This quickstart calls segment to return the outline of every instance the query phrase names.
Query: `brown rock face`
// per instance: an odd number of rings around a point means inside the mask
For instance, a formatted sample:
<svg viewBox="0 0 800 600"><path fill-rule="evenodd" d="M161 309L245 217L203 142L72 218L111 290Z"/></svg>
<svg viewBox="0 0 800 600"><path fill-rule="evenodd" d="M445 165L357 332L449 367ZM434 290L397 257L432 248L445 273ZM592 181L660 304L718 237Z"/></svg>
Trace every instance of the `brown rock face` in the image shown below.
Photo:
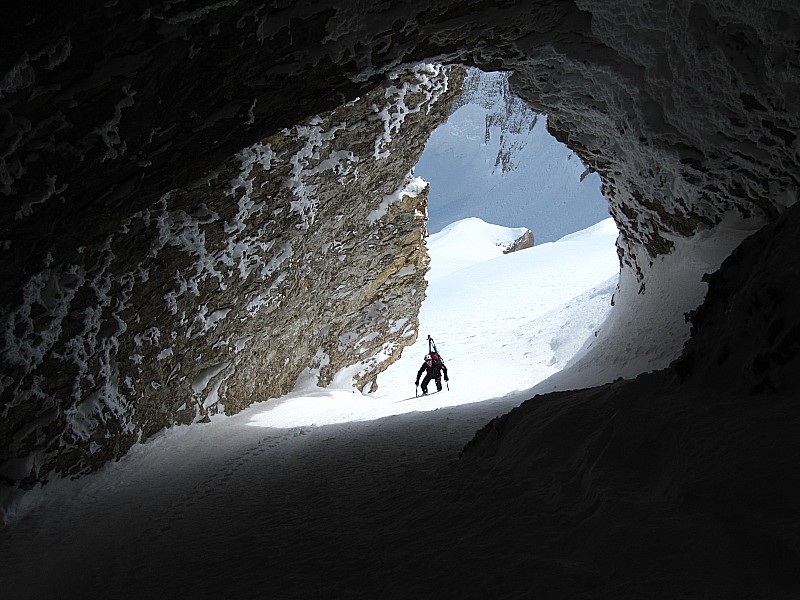
<svg viewBox="0 0 800 600"><path fill-rule="evenodd" d="M534 246L534 238L533 234L530 230L526 230L524 234L517 239L507 248L503 251L505 255L506 254L532 247Z"/></svg>
<svg viewBox="0 0 800 600"><path fill-rule="evenodd" d="M373 390L377 374L398 356L403 346L416 340L419 307L425 295L428 260L424 244L427 184L410 173L432 129L445 118L463 79L463 69L422 66L394 76L365 96L251 144L195 182L165 192L160 199L142 210L117 215L116 228L99 241L47 260L23 287L21 303L6 313L3 444L6 476L28 485L55 467L61 473L75 473L123 454L132 443L172 424L198 422L217 412L235 413L255 401L288 393L296 383L328 385L338 373L342 382Z"/></svg>

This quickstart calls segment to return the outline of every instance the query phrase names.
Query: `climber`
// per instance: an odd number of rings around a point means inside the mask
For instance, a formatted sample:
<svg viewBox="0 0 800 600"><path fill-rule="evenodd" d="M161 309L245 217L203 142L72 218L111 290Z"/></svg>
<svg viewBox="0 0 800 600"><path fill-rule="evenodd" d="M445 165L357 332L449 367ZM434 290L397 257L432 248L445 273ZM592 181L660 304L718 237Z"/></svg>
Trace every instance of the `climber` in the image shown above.
<svg viewBox="0 0 800 600"><path fill-rule="evenodd" d="M449 381L446 367L442 361L438 359L434 360L431 354L426 354L423 363L418 372L416 378L415 385L419 385L420 378L423 372L426 373L421 385L423 395L427 394L428 385L431 380L435 380L437 391L442 391L442 372L445 381Z"/></svg>

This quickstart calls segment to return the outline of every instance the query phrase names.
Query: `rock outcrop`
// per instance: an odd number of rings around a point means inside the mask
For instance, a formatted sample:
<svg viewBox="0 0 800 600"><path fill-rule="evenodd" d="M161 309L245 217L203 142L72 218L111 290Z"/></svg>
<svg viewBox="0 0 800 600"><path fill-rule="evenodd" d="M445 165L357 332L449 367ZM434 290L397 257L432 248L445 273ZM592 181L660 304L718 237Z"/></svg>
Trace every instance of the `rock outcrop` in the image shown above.
<svg viewBox="0 0 800 600"><path fill-rule="evenodd" d="M534 245L534 238L533 234L530 230L526 230L523 234L504 250L503 253L506 254L533 247Z"/></svg>
<svg viewBox="0 0 800 600"><path fill-rule="evenodd" d="M511 92L508 82L510 73L500 73L486 74L476 69L470 69L465 80L464 92L454 106L454 110L470 104L475 104L487 110L485 117L484 143L488 144L491 140L493 128L499 129L500 137L498 152L495 158L494 169L498 172L506 173L520 167L519 161L514 161L514 154L525 142L517 137L534 129L541 116L530 110L529 106L518 96Z"/></svg>

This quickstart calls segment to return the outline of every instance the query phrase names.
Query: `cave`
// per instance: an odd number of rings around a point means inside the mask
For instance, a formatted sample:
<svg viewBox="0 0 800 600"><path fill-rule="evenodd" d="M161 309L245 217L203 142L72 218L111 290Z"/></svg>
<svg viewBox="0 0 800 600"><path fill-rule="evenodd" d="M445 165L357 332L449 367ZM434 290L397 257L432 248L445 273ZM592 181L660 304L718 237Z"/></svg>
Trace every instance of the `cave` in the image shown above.
<svg viewBox="0 0 800 600"><path fill-rule="evenodd" d="M367 597L796 598L800 590L800 472L797 286L800 162L800 8L790 0L754 5L744 0L670 0L658 5L614 0L355 2L276 2L259 5L233 0L208 4L107 2L93 9L45 2L14 8L0 26L5 44L0 60L1 323L0 506L8 507L30 492L103 469L171 426L200 428L216 414L237 414L254 400L285 394L305 369L315 369L323 385L347 367L363 392L408 343L425 290L424 189L417 189L411 170L435 126L445 120L468 67L511 72L511 90L547 119L549 130L599 176L617 227L621 275L607 336L627 336L629 354L610 356L600 338L586 359L603 364L601 380L582 379L580 362L562 376L557 392L539 394L495 418L481 414L476 434L460 440L460 454L430 470L411 464L415 486L392 508L402 531L377 512L389 499L334 496L332 507L375 502L349 547L340 532L312 522L298 532L314 540L314 553L295 541L268 554L243 530L235 543L214 540L214 577L204 577L202 561L176 561L185 569L168 589L169 566L113 562L126 594L172 589L208 597L250 582L248 597ZM38 592L18 559L0 580L21 597ZM292 571L300 559L306 575L337 554L353 559L307 580ZM355 348L337 342L347 332L380 332L371 345ZM0 556L8 565L16 539L14 522L5 524ZM664 348L665 331L687 328L684 346ZM665 294L683 298L679 314L658 309ZM656 371L643 372L641 358L657 353L662 362ZM651 306L646 323L625 318L640 306ZM391 543L390 563L377 549ZM146 549L124 549L144 561Z"/></svg>

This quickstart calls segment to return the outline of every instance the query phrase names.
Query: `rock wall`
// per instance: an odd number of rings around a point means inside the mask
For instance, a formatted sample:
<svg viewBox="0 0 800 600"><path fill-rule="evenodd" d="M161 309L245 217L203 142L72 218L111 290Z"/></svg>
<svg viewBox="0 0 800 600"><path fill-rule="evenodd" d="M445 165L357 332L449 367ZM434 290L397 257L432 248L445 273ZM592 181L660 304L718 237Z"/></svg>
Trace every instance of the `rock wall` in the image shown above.
<svg viewBox="0 0 800 600"><path fill-rule="evenodd" d="M586 164L603 176L603 192L622 234L618 247L624 264L636 272L640 283L651 258L669 253L676 241L717 225L727 212L767 222L797 201L800 184L798 72L800 65L797 49L800 9L796 3L777 1L760 10L743 1L673 1L656 5L599 0L579 0L561 24L572 30L571 35L547 48L531 46L536 59L511 78L512 89L549 116L548 126L557 138L576 150Z"/></svg>
<svg viewBox="0 0 800 600"><path fill-rule="evenodd" d="M376 375L416 339L419 308L425 294L428 259L425 247L427 183L410 172L432 129L445 118L464 77L463 69L421 65L411 71L396 74L367 95L281 131L247 147L188 186L171 190L145 209L106 217L109 233L71 253L48 253L39 271L31 275L3 314L2 438L2 477L25 487L46 478L52 469L62 474L76 474L123 454L131 444L173 424L206 420L211 413L235 413L253 402L285 394L299 383L327 385L339 374L340 383L374 390Z"/></svg>
<svg viewBox="0 0 800 600"><path fill-rule="evenodd" d="M793 283L800 280L800 263L795 259L800 253L800 205L795 205L775 221L747 239L725 260L719 271L705 276L710 286L705 302L691 314L693 337L686 345L682 356L672 366L683 384L704 387L727 388L725 396L735 396L744 392L751 394L793 394L800 386L800 319L795 308L800 300L800 289Z"/></svg>

